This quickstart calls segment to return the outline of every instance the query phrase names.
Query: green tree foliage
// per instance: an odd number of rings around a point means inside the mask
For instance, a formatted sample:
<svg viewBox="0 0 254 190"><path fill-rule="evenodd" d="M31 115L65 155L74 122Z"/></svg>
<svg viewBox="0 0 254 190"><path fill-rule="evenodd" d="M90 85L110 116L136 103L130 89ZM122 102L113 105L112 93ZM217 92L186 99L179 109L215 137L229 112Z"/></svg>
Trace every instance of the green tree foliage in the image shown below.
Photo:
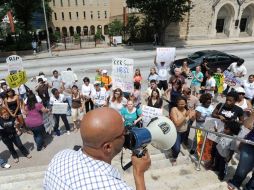
<svg viewBox="0 0 254 190"><path fill-rule="evenodd" d="M32 26L31 23L33 19L33 15L35 12L39 12L41 13L43 12L42 5L42 0L0 0L0 6L2 9L2 11L0 11L0 16L5 16L8 10L12 10L13 14L14 14L15 18L19 24L19 26L25 33L30 31L32 30ZM48 3L50 0L45 0L45 6L47 17L48 18L52 17L51 16L51 13L52 11L49 6Z"/></svg>
<svg viewBox="0 0 254 190"><path fill-rule="evenodd" d="M182 21L183 18L186 13L187 12L191 9L190 0L127 0L126 2L129 8L136 8L147 17L159 35L162 45L164 45L165 41L165 32L168 25L173 22L177 22Z"/></svg>
<svg viewBox="0 0 254 190"><path fill-rule="evenodd" d="M126 28L125 27L126 35L127 33L129 37L129 41L135 42L134 41L138 38L137 36L140 30L140 26L139 25L140 19L139 17L134 15L130 15L128 18L128 22Z"/></svg>
<svg viewBox="0 0 254 190"><path fill-rule="evenodd" d="M122 35L123 31L123 24L122 22L118 20L116 20L112 21L108 26L109 26L109 36L113 36Z"/></svg>

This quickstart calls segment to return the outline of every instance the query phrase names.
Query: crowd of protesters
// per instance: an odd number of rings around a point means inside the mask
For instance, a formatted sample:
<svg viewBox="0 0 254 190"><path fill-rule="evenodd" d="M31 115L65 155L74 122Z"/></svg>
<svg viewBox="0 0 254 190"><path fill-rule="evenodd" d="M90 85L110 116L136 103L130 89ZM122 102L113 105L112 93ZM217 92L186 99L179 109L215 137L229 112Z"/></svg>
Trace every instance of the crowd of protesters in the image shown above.
<svg viewBox="0 0 254 190"><path fill-rule="evenodd" d="M157 63L155 57L154 62L154 67L151 68L148 76L143 76L141 70L137 68L134 73L133 80L134 90L131 92L125 92L119 88L113 89L112 79L107 70L97 69L93 79L84 76L82 87L77 85L78 79L75 74L75 82L63 81L57 70L53 70L51 79L47 80L43 72L39 72L34 91L25 85L21 85L17 91L9 88L5 81L1 81L0 108L0 134L2 141L7 147L15 162L19 162L17 153L13 146L17 146L23 155L30 159L31 156L20 140L20 135L25 132L31 133L37 146L37 151L42 151L45 147L44 138L45 130L43 120L43 113L50 113L54 103L68 103L68 110L66 114L53 114L54 120L53 134L60 137L61 131L59 128L59 119L61 118L64 124L68 136L72 130L78 130L81 116L91 110L103 107L110 107L118 111L122 116L125 127L142 127L142 104L159 109L167 108L168 116L174 123L177 131L177 139L175 144L172 148L172 157L171 161L173 165L177 165L177 158L181 148L182 143L189 148L190 153L197 156L197 141L196 134L190 146L190 142L189 135L191 126L195 123L197 127L203 128L205 122L208 117L216 118L222 121L224 125L223 130L219 132L232 136L237 136L243 128L247 128L251 131L243 138L254 141L253 118L254 86L254 75L250 74L247 81L242 78L247 75L247 71L244 65L244 60L240 59L237 63L233 63L228 67L228 71L232 72L235 77L242 79L242 84L235 88L225 84L223 93L218 93L218 85L213 77L214 73L209 67L208 60L204 59L202 64L196 67L194 71L189 70L187 59L184 61L182 67L174 69L174 74L169 77L169 72L170 64L163 62ZM232 158L237 146L235 141L231 139L223 137L218 137L217 141L213 143L211 154L211 160L206 163L206 167L218 172L218 178L222 181L225 177L226 171L226 165ZM228 186L229 189L239 188L246 176L254 167L254 147L247 144L241 144L239 151L240 155L239 163L233 179L229 181ZM254 189L254 175L246 185L246 189ZM7 168L11 167L4 160L0 159L0 163L2 167ZM72 129L67 117L71 116L73 124ZM221 96L222 103L217 104L219 95ZM218 67L215 73L222 73L222 70ZM141 87L146 90L144 94L141 93ZM245 122L248 118L252 118L251 122ZM148 86L144 85L148 82ZM71 71L71 68L66 69Z"/></svg>

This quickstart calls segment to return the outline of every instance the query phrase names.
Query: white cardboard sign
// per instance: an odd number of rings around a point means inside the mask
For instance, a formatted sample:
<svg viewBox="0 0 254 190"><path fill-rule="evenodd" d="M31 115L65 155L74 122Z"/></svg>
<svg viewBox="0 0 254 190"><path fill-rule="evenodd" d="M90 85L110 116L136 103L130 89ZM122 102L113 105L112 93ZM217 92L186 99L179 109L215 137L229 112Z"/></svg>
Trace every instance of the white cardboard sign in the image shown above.
<svg viewBox="0 0 254 190"><path fill-rule="evenodd" d="M132 92L134 88L133 85L133 69L134 61L133 59L119 58L113 58L112 61L112 79L113 89L119 88L124 92Z"/></svg>
<svg viewBox="0 0 254 190"><path fill-rule="evenodd" d="M6 58L6 62L8 65L8 72L14 74L12 73L16 73L18 71L22 71L23 69L23 62L21 57L17 55L12 55Z"/></svg>
<svg viewBox="0 0 254 190"><path fill-rule="evenodd" d="M66 114L67 112L68 107L68 103L54 103L52 107L52 113L55 114Z"/></svg>
<svg viewBox="0 0 254 190"><path fill-rule="evenodd" d="M176 52L176 48L174 47L170 48L157 48L156 61L157 63L164 62L166 63L164 64L169 64L173 62L175 60Z"/></svg>
<svg viewBox="0 0 254 190"><path fill-rule="evenodd" d="M62 71L61 74L62 80L64 83L68 83L73 84L75 81L75 77L73 71Z"/></svg>
<svg viewBox="0 0 254 190"><path fill-rule="evenodd" d="M160 116L162 116L162 109L152 107L144 105L142 107L142 116L143 126L146 127L153 117L154 118Z"/></svg>

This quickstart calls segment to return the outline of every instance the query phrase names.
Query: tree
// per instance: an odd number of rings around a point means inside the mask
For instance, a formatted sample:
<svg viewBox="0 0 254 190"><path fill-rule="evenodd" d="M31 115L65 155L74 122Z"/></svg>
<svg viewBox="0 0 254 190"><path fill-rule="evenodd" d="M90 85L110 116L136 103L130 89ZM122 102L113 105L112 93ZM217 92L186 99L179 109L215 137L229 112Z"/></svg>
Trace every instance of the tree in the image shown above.
<svg viewBox="0 0 254 190"><path fill-rule="evenodd" d="M15 21L16 19L19 24L19 25L24 32L28 32L32 30L33 29L32 26L31 21L32 23L34 13L37 12L43 12L42 7L42 0L11 0L13 1L5 0L0 0L0 3L3 3L2 10L0 13L0 16L5 15L6 15L7 11L12 10L14 17L15 15ZM47 18L51 18L50 17L52 11L49 6L48 3L50 0L45 0L45 6L46 10Z"/></svg>
<svg viewBox="0 0 254 190"><path fill-rule="evenodd" d="M138 24L140 20L140 18L134 15L130 15L128 18L128 22L126 28L125 32L126 30L126 32L129 36L129 40L133 42L137 37L138 31L139 33L139 28L140 28Z"/></svg>
<svg viewBox="0 0 254 190"><path fill-rule="evenodd" d="M162 45L166 44L165 43L165 33L166 29L170 23L182 21L185 14L187 12L191 9L190 0L127 0L126 2L128 7L131 8L137 8L142 13L146 16L153 26L156 29L160 39Z"/></svg>
<svg viewBox="0 0 254 190"><path fill-rule="evenodd" d="M123 24L122 22L118 20L115 20L113 21L108 25L109 29L109 36L113 36L122 35L123 29Z"/></svg>

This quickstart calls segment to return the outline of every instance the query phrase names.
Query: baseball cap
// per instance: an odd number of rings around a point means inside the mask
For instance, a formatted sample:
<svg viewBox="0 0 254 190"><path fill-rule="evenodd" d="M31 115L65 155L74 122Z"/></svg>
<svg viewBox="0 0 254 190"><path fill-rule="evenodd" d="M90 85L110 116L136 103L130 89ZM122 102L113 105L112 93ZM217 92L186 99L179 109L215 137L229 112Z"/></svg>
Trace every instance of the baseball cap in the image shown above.
<svg viewBox="0 0 254 190"><path fill-rule="evenodd" d="M105 74L109 71L106 70L102 70L102 74Z"/></svg>
<svg viewBox="0 0 254 190"><path fill-rule="evenodd" d="M245 91L242 87L238 87L234 90L238 93L244 93L245 95Z"/></svg>

